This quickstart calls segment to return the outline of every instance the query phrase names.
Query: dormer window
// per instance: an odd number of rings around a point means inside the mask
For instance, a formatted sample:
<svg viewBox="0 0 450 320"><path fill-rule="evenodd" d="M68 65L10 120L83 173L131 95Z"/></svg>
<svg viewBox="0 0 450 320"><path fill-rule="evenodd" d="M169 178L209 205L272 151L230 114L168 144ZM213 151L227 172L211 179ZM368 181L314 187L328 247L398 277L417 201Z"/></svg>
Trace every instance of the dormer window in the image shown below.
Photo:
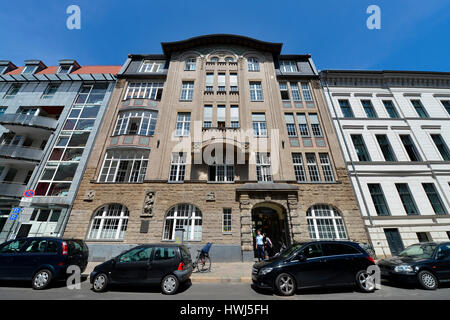
<svg viewBox="0 0 450 320"><path fill-rule="evenodd" d="M298 70L297 66L296 61L288 60L281 60L280 63L280 70L283 72L298 72Z"/></svg>
<svg viewBox="0 0 450 320"><path fill-rule="evenodd" d="M144 61L140 69L140 72L150 72L154 73L158 72L162 72L164 67L165 61L159 60L144 60Z"/></svg>
<svg viewBox="0 0 450 320"><path fill-rule="evenodd" d="M36 71L38 67L37 65L29 65L25 66L22 72L22 74L34 74Z"/></svg>
<svg viewBox="0 0 450 320"><path fill-rule="evenodd" d="M4 74L5 70L6 72L7 66L0 66L0 75L3 74Z"/></svg>
<svg viewBox="0 0 450 320"><path fill-rule="evenodd" d="M69 74L71 72L72 66L73 65L61 65L59 68L58 73L61 74Z"/></svg>

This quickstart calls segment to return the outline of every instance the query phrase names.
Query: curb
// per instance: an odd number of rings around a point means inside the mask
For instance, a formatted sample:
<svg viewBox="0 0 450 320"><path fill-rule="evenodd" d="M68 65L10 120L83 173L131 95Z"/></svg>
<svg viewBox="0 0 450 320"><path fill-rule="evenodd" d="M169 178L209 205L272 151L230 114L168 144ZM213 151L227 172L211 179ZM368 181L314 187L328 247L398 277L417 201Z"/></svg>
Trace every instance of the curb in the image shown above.
<svg viewBox="0 0 450 320"><path fill-rule="evenodd" d="M252 282L251 277L191 277L191 282L194 283L250 283Z"/></svg>

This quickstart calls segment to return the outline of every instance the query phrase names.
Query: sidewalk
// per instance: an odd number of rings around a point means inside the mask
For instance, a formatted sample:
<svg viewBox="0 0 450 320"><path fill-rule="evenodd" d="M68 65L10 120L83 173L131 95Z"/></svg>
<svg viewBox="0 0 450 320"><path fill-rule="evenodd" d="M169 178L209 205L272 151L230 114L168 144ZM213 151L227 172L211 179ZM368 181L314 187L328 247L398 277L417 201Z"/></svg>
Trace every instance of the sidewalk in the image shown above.
<svg viewBox="0 0 450 320"><path fill-rule="evenodd" d="M215 263L213 262L211 266L211 271L205 273L193 272L190 280L194 283L227 283L231 282L252 283L251 274L252 266L255 262L241 262L219 263ZM98 262L89 262L87 267L83 274L89 276L89 275L96 265L101 264Z"/></svg>

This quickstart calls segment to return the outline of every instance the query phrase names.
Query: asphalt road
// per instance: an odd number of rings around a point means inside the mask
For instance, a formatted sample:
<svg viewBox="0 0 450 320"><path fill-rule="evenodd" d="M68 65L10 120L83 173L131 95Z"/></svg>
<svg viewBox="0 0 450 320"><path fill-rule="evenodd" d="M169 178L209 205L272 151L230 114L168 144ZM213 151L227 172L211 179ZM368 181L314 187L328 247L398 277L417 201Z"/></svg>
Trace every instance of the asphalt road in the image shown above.
<svg viewBox="0 0 450 320"><path fill-rule="evenodd" d="M81 289L69 290L64 283L55 283L51 288L41 291L32 290L29 282L0 282L0 300L15 300L28 299L37 300L41 299L50 300L75 300L79 299L88 300L126 300L130 299L137 300L242 300L268 300L272 299L287 300L331 300L335 299L354 300L392 300L396 299L405 300L423 299L428 300L450 300L450 284L432 292L412 287L401 287L383 283L381 288L374 293L370 294L361 293L350 288L316 289L300 290L292 297L282 297L275 295L269 291L261 291L253 289L249 283L196 283L185 285L179 293L173 296L168 296L161 294L158 287L115 287L104 293L96 293L92 291L90 283L86 280L81 283Z"/></svg>

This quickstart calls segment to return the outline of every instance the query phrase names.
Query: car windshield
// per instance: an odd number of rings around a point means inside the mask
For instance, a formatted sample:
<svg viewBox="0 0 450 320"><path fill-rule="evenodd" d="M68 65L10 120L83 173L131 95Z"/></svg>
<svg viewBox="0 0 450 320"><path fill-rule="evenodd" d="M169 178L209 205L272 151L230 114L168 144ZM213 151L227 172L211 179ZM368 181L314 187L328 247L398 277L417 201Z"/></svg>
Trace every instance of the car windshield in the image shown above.
<svg viewBox="0 0 450 320"><path fill-rule="evenodd" d="M287 248L283 251L280 253L280 257L286 258L289 257L296 251L305 244L301 243L298 243L300 244L295 244Z"/></svg>
<svg viewBox="0 0 450 320"><path fill-rule="evenodd" d="M436 245L434 244L416 244L408 247L399 254L399 256L409 257L424 258L431 258L433 254L436 247Z"/></svg>

